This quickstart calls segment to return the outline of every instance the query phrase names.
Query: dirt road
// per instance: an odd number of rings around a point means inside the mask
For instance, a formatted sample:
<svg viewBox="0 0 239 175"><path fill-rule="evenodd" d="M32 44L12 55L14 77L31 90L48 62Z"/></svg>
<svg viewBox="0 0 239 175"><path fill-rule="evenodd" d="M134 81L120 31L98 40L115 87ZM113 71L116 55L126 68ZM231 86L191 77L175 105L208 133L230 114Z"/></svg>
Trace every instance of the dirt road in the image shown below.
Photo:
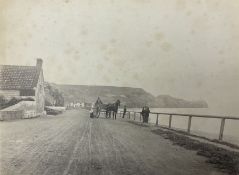
<svg viewBox="0 0 239 175"><path fill-rule="evenodd" d="M26 175L30 174L35 175L54 175L97 174L108 175L112 174L123 175L139 174L151 175L156 174L161 175L190 175L195 174L208 175L206 174L215 175L222 174L205 162L205 158L196 155L195 152L186 150L183 148L173 145L168 141L157 135L152 133L148 127L141 127L127 122L121 119L114 121L115 120L101 118L97 119L90 119L87 111L82 110L80 111L68 111L62 115L43 117L32 119L0 122L0 129L1 133L0 142L0 167L1 175L13 175L17 174Z"/></svg>

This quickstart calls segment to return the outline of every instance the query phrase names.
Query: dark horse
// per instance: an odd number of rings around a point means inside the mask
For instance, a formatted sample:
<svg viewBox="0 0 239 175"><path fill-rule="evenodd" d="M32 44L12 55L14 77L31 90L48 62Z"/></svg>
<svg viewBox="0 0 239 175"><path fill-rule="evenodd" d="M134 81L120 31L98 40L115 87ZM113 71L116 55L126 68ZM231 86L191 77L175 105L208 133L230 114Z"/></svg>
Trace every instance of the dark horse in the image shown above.
<svg viewBox="0 0 239 175"><path fill-rule="evenodd" d="M118 108L120 105L120 100L118 100L114 103L104 104L103 103L100 99L99 96L96 102L97 106L99 106L99 110L102 111L100 110L105 110L106 112L106 118L111 117L111 112L113 112L113 119L116 119L117 114L118 110Z"/></svg>
<svg viewBox="0 0 239 175"><path fill-rule="evenodd" d="M120 100L117 100L115 103L111 104L107 104L105 109L106 111L106 118L107 116L111 117L111 112L113 112L113 119L117 120L116 119L116 117L118 112L118 108L120 105Z"/></svg>

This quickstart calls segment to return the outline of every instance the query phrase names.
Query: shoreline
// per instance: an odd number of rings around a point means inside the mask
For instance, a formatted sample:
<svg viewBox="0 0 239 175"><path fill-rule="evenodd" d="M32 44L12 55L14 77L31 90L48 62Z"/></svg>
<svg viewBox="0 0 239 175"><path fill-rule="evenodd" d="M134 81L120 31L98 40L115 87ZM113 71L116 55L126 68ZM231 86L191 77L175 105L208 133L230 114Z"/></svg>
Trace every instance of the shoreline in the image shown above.
<svg viewBox="0 0 239 175"><path fill-rule="evenodd" d="M206 138L202 137L198 138L198 136L190 135L182 131L174 130L162 127L159 126L155 127L149 124L145 124L138 122L130 120L129 123L143 127L148 127L151 131L151 132L160 136L168 140L174 145L176 145L184 148L187 150L196 151L196 154L207 158L206 163L212 164L214 167L225 173L225 172L229 174L235 175L239 175L239 146L235 145L225 142L220 143L220 142ZM230 148L225 148L228 147Z"/></svg>
<svg viewBox="0 0 239 175"><path fill-rule="evenodd" d="M190 111L183 111L186 109L182 109L177 112L177 109L165 111L159 109L155 110L151 109L151 112L149 116L149 123L150 123L162 126L168 126L168 128L173 128L184 131L187 131L196 135L209 138L210 139L217 139L223 142L224 141L239 146L239 138L235 131L238 131L239 118L230 116L223 115L219 116L213 115L209 115L207 110L203 112L197 111L192 110L194 109L190 109ZM137 119L140 111L139 109L130 109L128 110L131 114L131 117L136 112Z"/></svg>

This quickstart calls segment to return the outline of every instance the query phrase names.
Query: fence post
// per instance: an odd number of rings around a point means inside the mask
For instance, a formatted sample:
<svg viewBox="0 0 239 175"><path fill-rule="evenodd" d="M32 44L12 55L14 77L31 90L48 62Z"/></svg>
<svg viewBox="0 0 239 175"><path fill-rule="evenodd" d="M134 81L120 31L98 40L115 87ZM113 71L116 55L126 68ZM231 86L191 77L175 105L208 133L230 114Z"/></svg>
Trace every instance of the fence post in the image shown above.
<svg viewBox="0 0 239 175"><path fill-rule="evenodd" d="M225 123L225 118L222 118L221 121L220 131L219 136L219 140L222 140L223 139L223 135Z"/></svg>
<svg viewBox="0 0 239 175"><path fill-rule="evenodd" d="M139 113L140 115L140 122L141 120L141 113Z"/></svg>
<svg viewBox="0 0 239 175"><path fill-rule="evenodd" d="M156 123L157 127L158 125L158 120L159 114L157 114Z"/></svg>
<svg viewBox="0 0 239 175"><path fill-rule="evenodd" d="M129 114L129 120L131 116L130 117L131 113L130 111Z"/></svg>
<svg viewBox="0 0 239 175"><path fill-rule="evenodd" d="M188 121L188 125L187 132L190 133L191 125L192 116L189 116Z"/></svg>
<svg viewBox="0 0 239 175"><path fill-rule="evenodd" d="M170 114L169 119L169 128L171 128L172 118L172 114Z"/></svg>
<svg viewBox="0 0 239 175"><path fill-rule="evenodd" d="M136 117L136 113L134 111L134 121Z"/></svg>

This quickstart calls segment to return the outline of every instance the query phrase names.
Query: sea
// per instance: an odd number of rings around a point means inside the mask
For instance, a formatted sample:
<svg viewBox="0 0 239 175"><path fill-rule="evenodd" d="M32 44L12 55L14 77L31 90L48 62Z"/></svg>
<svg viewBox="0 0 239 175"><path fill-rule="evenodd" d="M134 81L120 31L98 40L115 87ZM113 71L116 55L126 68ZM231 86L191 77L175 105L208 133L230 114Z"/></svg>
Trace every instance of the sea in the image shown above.
<svg viewBox="0 0 239 175"><path fill-rule="evenodd" d="M223 116L229 116L238 117L239 119L239 107L238 109L234 109L210 108L150 108L151 113L152 112L172 113L189 114L208 115ZM191 123L191 133L194 134L212 139L217 139L219 138L219 134L221 121L220 119L203 118L193 117ZM223 137L223 141L224 141L238 145L239 145L239 120L230 120L226 119L225 124ZM188 117L186 116L173 116L172 121L172 128L173 128L186 131L187 130L188 122ZM169 115L159 115L159 125L168 126L169 122ZM156 123L156 115L154 114L150 114L149 119L149 123ZM131 108L127 110L134 111L141 111L141 109L139 108ZM139 115L137 115L135 120L139 120Z"/></svg>

